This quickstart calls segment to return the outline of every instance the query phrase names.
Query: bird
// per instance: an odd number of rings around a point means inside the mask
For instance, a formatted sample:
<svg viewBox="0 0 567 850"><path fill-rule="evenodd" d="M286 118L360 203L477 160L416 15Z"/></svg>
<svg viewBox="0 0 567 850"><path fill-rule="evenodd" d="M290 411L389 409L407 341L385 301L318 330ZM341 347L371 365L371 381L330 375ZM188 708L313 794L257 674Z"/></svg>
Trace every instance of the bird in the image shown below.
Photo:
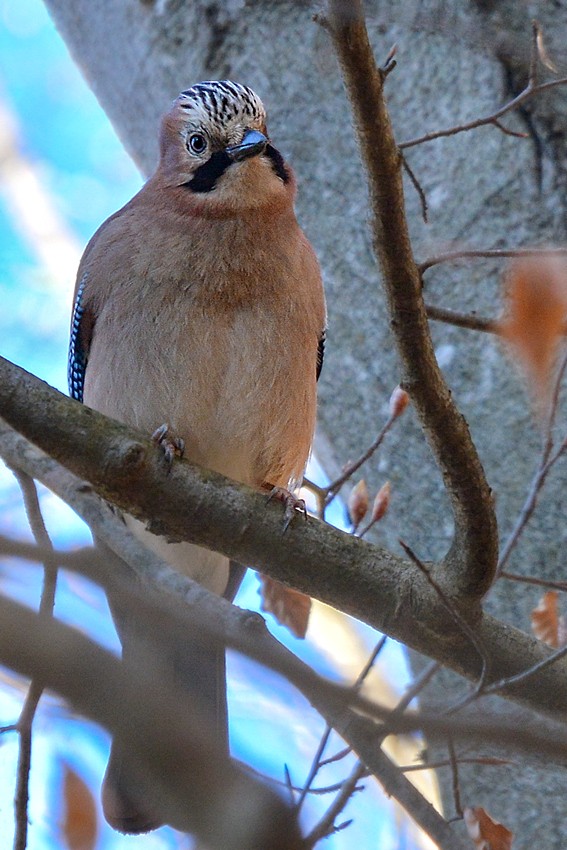
<svg viewBox="0 0 567 850"><path fill-rule="evenodd" d="M69 386L71 396L96 410L150 435L161 444L169 460L183 449L187 459L265 492L276 489L293 509L298 505L292 494L302 478L313 441L316 413L316 384L322 366L327 318L319 260L295 216L296 181L293 170L267 134L265 105L250 87L230 80L200 82L179 94L161 121L158 167L138 193L100 226L87 245L77 272L69 349ZM176 569L216 593L232 598L240 576L224 556L188 543L172 543L147 531L141 522L125 516L125 522L144 543ZM115 740L103 784L103 806L107 821L117 830L128 833L145 832L161 824L146 797L128 777L127 756ZM184 661L203 704L217 720L217 734L228 741L224 653L197 648ZM113 610L125 655L135 627L125 610Z"/></svg>

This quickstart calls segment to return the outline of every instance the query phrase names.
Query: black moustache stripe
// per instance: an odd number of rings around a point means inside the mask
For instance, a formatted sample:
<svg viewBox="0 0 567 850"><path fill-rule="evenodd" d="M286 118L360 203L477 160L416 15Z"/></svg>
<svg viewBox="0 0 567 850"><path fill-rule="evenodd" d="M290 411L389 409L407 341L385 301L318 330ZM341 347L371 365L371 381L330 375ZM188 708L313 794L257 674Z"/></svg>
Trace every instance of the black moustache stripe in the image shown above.
<svg viewBox="0 0 567 850"><path fill-rule="evenodd" d="M217 151L212 154L209 160L199 167L190 181L185 184L195 193L204 193L212 191L220 178L233 162L225 151ZM282 156L277 149L270 145L266 146L264 153L269 159L273 170L278 177L285 183L289 182L290 176Z"/></svg>
<svg viewBox="0 0 567 850"><path fill-rule="evenodd" d="M215 186L217 181L233 162L225 151L217 151L212 154L208 161L199 167L190 181L186 184L193 192L200 193L210 192Z"/></svg>
<svg viewBox="0 0 567 850"><path fill-rule="evenodd" d="M285 164L284 159L278 150L270 144L265 148L264 152L270 160L273 169L277 176L285 183L289 182L290 175Z"/></svg>

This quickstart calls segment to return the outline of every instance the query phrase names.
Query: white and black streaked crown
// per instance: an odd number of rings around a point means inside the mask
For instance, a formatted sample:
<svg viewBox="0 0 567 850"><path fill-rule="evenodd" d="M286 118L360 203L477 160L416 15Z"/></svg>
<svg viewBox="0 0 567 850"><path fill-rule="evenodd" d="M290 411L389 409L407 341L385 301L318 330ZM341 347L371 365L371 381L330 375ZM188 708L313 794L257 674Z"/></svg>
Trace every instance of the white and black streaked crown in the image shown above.
<svg viewBox="0 0 567 850"><path fill-rule="evenodd" d="M181 111L183 118L182 125L176 124L175 128L187 146L196 135L205 135L210 143L204 150L203 160L192 169L190 178L183 184L196 193L205 194L216 189L220 180L236 161L245 158L235 156L235 149L242 144L246 132L255 130L261 135L262 147L250 146L249 155L259 153L268 159L276 176L284 183L288 183L292 176L282 156L266 135L266 113L261 100L250 87L229 80L201 82L182 92L175 101L173 113L176 122ZM168 147L162 143L162 157L167 154ZM251 152L256 147L256 153Z"/></svg>
<svg viewBox="0 0 567 850"><path fill-rule="evenodd" d="M253 90L246 86L229 80L220 81L203 81L182 92L178 98L178 106L196 113L195 117L205 118L221 127L225 126L230 122L240 119L247 125L259 127L265 125L266 115L265 109L260 99Z"/></svg>

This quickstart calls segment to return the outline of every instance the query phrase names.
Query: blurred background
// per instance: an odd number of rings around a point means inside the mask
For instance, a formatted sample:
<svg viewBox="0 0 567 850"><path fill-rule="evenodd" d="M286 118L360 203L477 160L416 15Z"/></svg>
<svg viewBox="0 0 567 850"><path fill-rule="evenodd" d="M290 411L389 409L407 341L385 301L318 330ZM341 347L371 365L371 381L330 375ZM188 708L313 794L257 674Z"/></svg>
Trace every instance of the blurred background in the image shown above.
<svg viewBox="0 0 567 850"><path fill-rule="evenodd" d="M75 273L83 247L98 226L136 192L143 182L58 35L40 0L0 0L0 353L65 392L68 328ZM87 784L97 808L97 850L189 848L191 840L168 829L135 838L118 835L105 825L99 809L99 787L108 755L109 739L103 730L82 720L52 695L43 697L34 728L28 847L32 850L68 847L63 828L63 778L67 765ZM266 775L283 782L285 764L294 784L302 786L325 726L295 690L275 675L233 655L229 658L229 691L232 753ZM321 605L315 605L306 641L297 640L270 619L271 630L316 669L333 679L353 682L377 640L375 632ZM344 819L355 819L347 829L326 840L328 850L345 850L358 844L388 850L431 846L371 779L347 806ZM55 614L117 652L119 647L103 594L94 586L71 575L61 574ZM402 649L388 640L368 681L369 692L383 702L392 703L408 684L409 676ZM13 731L0 735L0 832L4 848L12 844L17 738ZM42 490L42 509L55 546L71 548L90 542L89 530L51 494ZM0 466L0 533L27 540L31 539L18 486L10 472ZM7 559L0 560L2 591L32 606L37 606L42 579L40 568ZM0 668L0 726L16 722L27 683ZM309 796L304 808L303 821L308 829L332 802L329 796ZM354 765L349 757L327 768L314 785L319 786L343 780ZM249 574L236 601L240 606L258 609L258 579ZM409 763L421 747L419 741L407 740L393 743L399 762ZM329 520L344 525L344 511L338 503ZM342 748L341 741L331 738L328 755ZM323 472L314 464L309 476L322 481ZM432 780L417 774L433 796ZM180 90L197 81L179 80Z"/></svg>

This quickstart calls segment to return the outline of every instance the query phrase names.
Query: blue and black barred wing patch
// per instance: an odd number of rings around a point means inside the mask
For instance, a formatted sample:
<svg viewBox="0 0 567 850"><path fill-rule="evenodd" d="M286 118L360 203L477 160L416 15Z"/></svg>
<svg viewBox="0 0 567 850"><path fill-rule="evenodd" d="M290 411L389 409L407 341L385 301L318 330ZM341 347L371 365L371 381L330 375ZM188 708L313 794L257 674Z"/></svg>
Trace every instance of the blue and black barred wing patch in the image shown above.
<svg viewBox="0 0 567 850"><path fill-rule="evenodd" d="M316 379L318 380L321 372L324 358L325 345L326 339L326 330L324 329L321 334L319 338L316 365Z"/></svg>
<svg viewBox="0 0 567 850"><path fill-rule="evenodd" d="M82 402L83 398L85 375L91 336L94 323L94 318L91 312L85 309L84 300L84 291L86 279L86 274L82 279L77 289L71 324L68 364L68 378L69 392L72 398Z"/></svg>

